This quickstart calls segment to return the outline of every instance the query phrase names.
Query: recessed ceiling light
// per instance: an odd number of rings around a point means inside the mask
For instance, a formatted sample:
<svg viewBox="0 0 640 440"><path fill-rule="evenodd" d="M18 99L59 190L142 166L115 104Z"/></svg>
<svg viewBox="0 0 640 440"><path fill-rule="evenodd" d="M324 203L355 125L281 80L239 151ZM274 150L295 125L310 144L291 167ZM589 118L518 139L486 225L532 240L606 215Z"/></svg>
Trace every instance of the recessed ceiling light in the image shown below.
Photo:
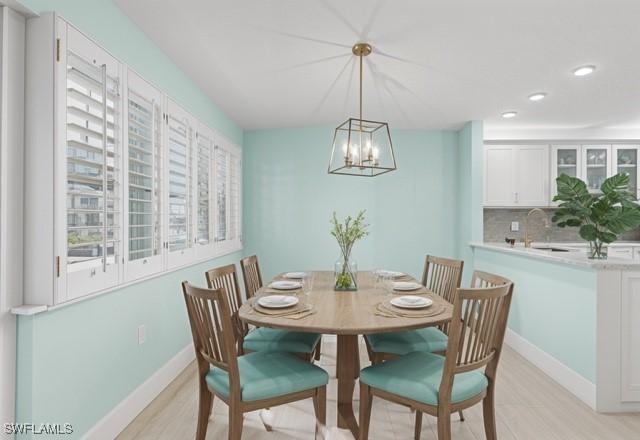
<svg viewBox="0 0 640 440"><path fill-rule="evenodd" d="M510 118L514 118L517 114L517 112L515 111L509 111L502 113L502 117L505 118L509 119Z"/></svg>
<svg viewBox="0 0 640 440"><path fill-rule="evenodd" d="M530 95L529 95L528 99L531 101L539 101L543 99L547 96L547 94L543 92L538 92Z"/></svg>
<svg viewBox="0 0 640 440"><path fill-rule="evenodd" d="M581 66L573 70L574 75L579 77L588 75L592 73L597 69L594 65L584 65L586 66Z"/></svg>

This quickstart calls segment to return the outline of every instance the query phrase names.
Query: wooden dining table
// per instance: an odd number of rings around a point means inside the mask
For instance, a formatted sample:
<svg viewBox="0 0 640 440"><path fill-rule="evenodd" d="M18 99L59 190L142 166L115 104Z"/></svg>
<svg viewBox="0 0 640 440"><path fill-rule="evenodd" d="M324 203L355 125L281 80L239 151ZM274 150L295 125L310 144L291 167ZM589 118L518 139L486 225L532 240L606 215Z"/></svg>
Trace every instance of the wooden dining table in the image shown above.
<svg viewBox="0 0 640 440"><path fill-rule="evenodd" d="M414 317L398 316L376 312L378 304L390 298L394 294L386 291L383 284L376 281L375 275L371 272L359 272L357 276L358 291L334 291L334 281L333 272L321 271L313 273L313 283L311 291L304 293L300 290L288 294L294 294L312 307L313 313L300 319L295 319L285 316L272 316L258 312L250 302L246 302L239 310L240 319L255 326L266 327L313 333L337 335L337 348L336 373L338 382L337 411L337 427L351 430L356 440L358 436L358 425L353 408L353 392L360 369L358 336L374 333L395 332L434 326L451 321L453 306L442 298L424 289L418 292L434 300L433 306L443 310L436 315L424 317ZM267 284L256 293L256 298L266 294L274 294L274 290ZM412 277L406 276L402 281L415 281ZM282 279L281 275L274 279Z"/></svg>

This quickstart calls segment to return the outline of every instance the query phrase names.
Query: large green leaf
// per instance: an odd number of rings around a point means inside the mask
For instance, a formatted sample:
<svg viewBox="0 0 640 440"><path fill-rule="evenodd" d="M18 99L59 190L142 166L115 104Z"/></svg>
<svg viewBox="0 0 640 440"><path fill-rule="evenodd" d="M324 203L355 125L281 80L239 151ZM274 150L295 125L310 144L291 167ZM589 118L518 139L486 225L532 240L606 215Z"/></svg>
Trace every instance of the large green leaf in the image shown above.
<svg viewBox="0 0 640 440"><path fill-rule="evenodd" d="M616 206L611 208L609 212L605 215L604 224L608 230L616 234L620 234L636 228L640 225L640 207L631 208L631 207Z"/></svg>
<svg viewBox="0 0 640 440"><path fill-rule="evenodd" d="M630 178L627 173L619 173L606 179L601 186L602 192L606 195L614 195L619 196L619 192L627 192L628 190Z"/></svg>
<svg viewBox="0 0 640 440"><path fill-rule="evenodd" d="M599 232L598 237L600 240L606 243L611 243L617 240L618 236L615 234L610 232L602 231L603 232Z"/></svg>
<svg viewBox="0 0 640 440"><path fill-rule="evenodd" d="M557 196L554 197L554 201L572 201L581 200L590 196L585 182L575 177L569 176L563 173L556 179L557 189Z"/></svg>
<svg viewBox="0 0 640 440"><path fill-rule="evenodd" d="M598 237L598 231L596 227L590 224L588 224L580 227L579 233L582 238L588 241L595 241Z"/></svg>

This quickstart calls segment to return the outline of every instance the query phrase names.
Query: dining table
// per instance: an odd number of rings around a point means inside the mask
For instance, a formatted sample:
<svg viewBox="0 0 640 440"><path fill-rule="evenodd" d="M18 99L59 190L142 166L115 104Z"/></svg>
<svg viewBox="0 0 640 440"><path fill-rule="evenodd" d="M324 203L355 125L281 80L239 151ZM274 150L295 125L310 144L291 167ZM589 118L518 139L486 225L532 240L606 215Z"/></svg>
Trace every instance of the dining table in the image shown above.
<svg viewBox="0 0 640 440"><path fill-rule="evenodd" d="M357 291L334 291L334 273L329 271L314 271L310 277L312 282L304 288L288 292L278 292L268 283L257 291L255 296L243 304L238 315L241 320L255 326L331 335L337 335L336 375L338 384L337 395L337 427L350 430L356 439L358 438L358 424L353 407L353 393L360 370L360 362L358 336L372 333L399 332L444 324L452 319L453 306L441 297L423 287L411 292L395 292L391 282L381 282L380 277L371 271L362 271L357 274ZM256 303L258 298L275 293L298 296L304 307L303 312L279 315L261 312ZM389 306L389 301L397 294L413 294L430 298L434 303L429 307L434 313L413 313ZM417 282L414 278L408 275L402 275L402 281ZM285 279L283 274L279 274L273 281Z"/></svg>

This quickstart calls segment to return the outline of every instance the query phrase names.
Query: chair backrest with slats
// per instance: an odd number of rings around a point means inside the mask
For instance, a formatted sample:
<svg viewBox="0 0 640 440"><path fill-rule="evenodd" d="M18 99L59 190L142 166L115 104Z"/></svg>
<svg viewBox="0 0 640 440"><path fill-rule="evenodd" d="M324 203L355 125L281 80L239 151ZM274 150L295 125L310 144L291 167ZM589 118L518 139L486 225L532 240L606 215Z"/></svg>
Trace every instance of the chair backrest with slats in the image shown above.
<svg viewBox="0 0 640 440"><path fill-rule="evenodd" d="M230 380L230 389L239 395L240 390L235 337L227 296L221 288L213 289L207 289L195 287L184 281L182 287L192 333L197 358L200 366L203 372L208 371L207 363L228 372Z"/></svg>
<svg viewBox="0 0 640 440"><path fill-rule="evenodd" d="M253 255L242 259L241 264L246 295L247 299L253 297L258 290L263 286L262 279L258 262L257 256Z"/></svg>
<svg viewBox="0 0 640 440"><path fill-rule="evenodd" d="M425 262L422 283L426 288L440 296L452 304L455 296L456 289L460 287L464 263L463 261L438 257L427 255ZM449 323L445 323L438 327L446 334L449 334Z"/></svg>
<svg viewBox="0 0 640 440"><path fill-rule="evenodd" d="M442 297L449 302L453 304L453 299L455 294L456 288L460 287L464 262L462 261L432 256L428 255L426 258L423 275L422 284L428 289Z"/></svg>
<svg viewBox="0 0 640 440"><path fill-rule="evenodd" d="M463 288L458 288L455 296L453 314L454 318L451 322L443 376L440 388L440 397L448 402L455 374L486 367L485 373L492 381L495 376L505 334L513 289L513 283L507 279L499 276L482 272L475 272L473 276L474 283L483 287Z"/></svg>
<svg viewBox="0 0 640 440"><path fill-rule="evenodd" d="M242 338L247 334L249 330L248 325L239 318L239 310L242 305L242 297L238 282L235 264L228 265L212 269L205 273L207 284L210 289L222 289L226 293L231 315L231 319L236 333L236 339L241 342Z"/></svg>

